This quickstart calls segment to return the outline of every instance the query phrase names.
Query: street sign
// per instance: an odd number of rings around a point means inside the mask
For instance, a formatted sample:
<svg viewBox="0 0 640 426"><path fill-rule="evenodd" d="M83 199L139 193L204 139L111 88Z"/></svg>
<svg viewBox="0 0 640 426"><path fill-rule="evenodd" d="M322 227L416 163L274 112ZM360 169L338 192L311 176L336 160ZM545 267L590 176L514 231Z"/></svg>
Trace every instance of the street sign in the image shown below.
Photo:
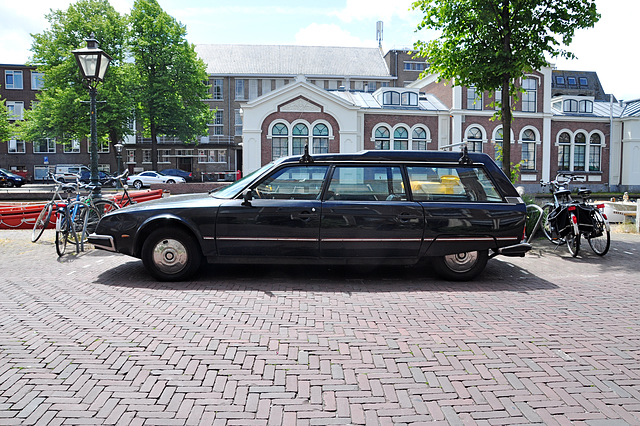
<svg viewBox="0 0 640 426"><path fill-rule="evenodd" d="M48 156L44 156L44 165L48 165L49 163Z"/></svg>

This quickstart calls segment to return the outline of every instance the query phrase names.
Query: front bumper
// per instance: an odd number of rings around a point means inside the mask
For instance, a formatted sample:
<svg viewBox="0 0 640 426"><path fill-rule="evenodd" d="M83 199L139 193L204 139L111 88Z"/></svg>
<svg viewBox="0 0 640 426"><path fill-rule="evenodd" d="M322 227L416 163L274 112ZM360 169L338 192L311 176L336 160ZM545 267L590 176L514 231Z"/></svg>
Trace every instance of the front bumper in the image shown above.
<svg viewBox="0 0 640 426"><path fill-rule="evenodd" d="M113 236L105 235L92 234L88 236L88 242L98 248L109 251L115 252L116 250L114 241Z"/></svg>

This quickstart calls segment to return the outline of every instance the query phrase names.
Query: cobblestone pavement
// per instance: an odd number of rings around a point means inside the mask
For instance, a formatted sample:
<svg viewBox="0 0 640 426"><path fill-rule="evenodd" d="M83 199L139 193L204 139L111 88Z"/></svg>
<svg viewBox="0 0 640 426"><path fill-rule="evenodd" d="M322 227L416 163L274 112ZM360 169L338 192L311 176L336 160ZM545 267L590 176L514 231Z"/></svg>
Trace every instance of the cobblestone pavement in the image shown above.
<svg viewBox="0 0 640 426"><path fill-rule="evenodd" d="M29 231L0 231L1 286L0 303L0 424L246 425L407 424L571 424L610 425L640 424L640 281L638 274L640 235L613 234L612 251L602 259L592 254L586 245L580 258L570 258L565 247L554 252L548 241L536 241L537 249L524 258L491 260L481 278L469 284L438 281L427 268L354 269L309 267L208 266L194 282L165 284L152 281L138 260L97 250L56 258L52 231L47 231L39 243L31 244Z"/></svg>

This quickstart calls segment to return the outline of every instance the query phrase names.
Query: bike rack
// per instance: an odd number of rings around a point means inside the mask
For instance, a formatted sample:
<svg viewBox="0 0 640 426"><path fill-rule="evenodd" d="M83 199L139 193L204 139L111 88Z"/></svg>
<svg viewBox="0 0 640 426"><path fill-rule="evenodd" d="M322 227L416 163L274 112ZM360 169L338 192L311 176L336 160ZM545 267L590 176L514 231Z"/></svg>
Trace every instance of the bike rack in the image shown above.
<svg viewBox="0 0 640 426"><path fill-rule="evenodd" d="M534 210L538 211L538 219L531 232L528 238L527 238L522 242L527 242L527 243L531 240L538 230L543 218L543 209L539 206L536 204L530 204L526 206L527 212L527 217L529 217L529 210Z"/></svg>

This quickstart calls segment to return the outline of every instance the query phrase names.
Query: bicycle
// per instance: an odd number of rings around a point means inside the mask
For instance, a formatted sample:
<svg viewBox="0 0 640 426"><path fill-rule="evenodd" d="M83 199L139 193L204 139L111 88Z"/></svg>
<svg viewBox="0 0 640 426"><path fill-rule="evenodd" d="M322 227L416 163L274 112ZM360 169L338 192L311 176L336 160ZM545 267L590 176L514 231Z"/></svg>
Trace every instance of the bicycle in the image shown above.
<svg viewBox="0 0 640 426"><path fill-rule="evenodd" d="M596 206L588 204L587 199L592 192L584 187L577 192L583 198L582 202L574 201L571 196L571 191L567 186L577 178L573 174L559 173L554 181L540 182L543 187L549 186L554 199L554 203L548 203L543 206L543 221L542 230L547 239L556 245L566 244L570 254L574 257L578 256L582 236L586 239L596 255L603 256L607 253L610 245L610 229L606 217L600 210L604 208L603 204Z"/></svg>
<svg viewBox="0 0 640 426"><path fill-rule="evenodd" d="M125 170L121 175L112 177L110 178L109 182L119 183L119 186L123 189L123 193L114 197L114 201L120 208L137 203L130 195L128 191L128 186L126 182L129 174L129 170Z"/></svg>
<svg viewBox="0 0 640 426"><path fill-rule="evenodd" d="M61 195L66 192L69 193L75 191L76 189L75 185L62 182L56 179L52 173L48 173L48 178L54 181L56 185L51 200L44 205L35 222L33 227L31 241L35 243L40 238L44 231L49 225L54 210L60 202L65 202L65 198Z"/></svg>

